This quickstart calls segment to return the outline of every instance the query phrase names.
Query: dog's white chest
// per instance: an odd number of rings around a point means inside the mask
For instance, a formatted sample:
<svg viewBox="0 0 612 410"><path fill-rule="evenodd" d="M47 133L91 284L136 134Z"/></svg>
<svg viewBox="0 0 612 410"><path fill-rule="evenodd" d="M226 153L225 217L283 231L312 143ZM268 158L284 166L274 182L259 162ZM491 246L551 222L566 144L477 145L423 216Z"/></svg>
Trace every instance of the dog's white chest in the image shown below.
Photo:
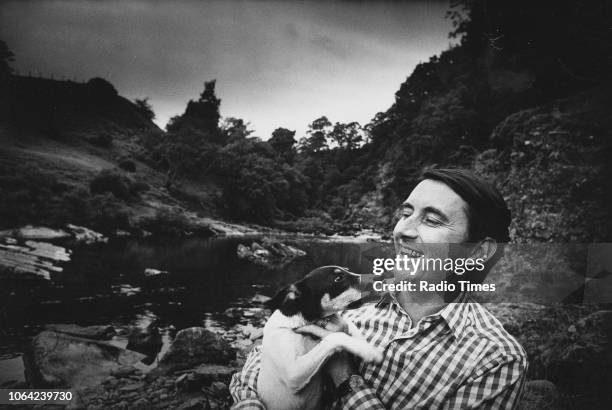
<svg viewBox="0 0 612 410"><path fill-rule="evenodd" d="M271 316L264 329L261 370L258 379L258 392L268 410L283 409L288 409L302 410L319 408L322 390L322 382L319 374L310 375L293 373L296 368L292 365L298 358L303 356L314 348L319 342L311 338L294 333L293 329L304 324L303 319L286 317L277 311ZM299 383L305 380L306 384L297 392L295 383Z"/></svg>

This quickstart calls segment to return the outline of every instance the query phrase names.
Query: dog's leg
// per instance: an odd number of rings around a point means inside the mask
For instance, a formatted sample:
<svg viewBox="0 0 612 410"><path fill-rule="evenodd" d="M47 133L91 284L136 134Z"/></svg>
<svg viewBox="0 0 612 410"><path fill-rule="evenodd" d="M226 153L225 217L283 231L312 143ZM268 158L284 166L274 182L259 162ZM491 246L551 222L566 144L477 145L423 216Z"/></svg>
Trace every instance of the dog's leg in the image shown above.
<svg viewBox="0 0 612 410"><path fill-rule="evenodd" d="M319 371L325 362L336 352L344 350L356 355L360 357L367 362L378 362L382 361L382 352L378 349L363 340L353 338L345 333L336 332L326 336L312 349L307 353L301 356L296 357L295 361L284 361L281 365L284 375L283 379L287 382L288 387L297 392L303 389Z"/></svg>

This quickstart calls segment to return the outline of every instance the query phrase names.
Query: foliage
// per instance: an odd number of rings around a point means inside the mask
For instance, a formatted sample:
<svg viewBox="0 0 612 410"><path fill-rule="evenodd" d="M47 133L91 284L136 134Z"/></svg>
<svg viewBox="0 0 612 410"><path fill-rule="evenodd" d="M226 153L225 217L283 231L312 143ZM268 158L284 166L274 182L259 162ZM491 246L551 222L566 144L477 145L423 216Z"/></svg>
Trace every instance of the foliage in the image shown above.
<svg viewBox="0 0 612 410"><path fill-rule="evenodd" d="M149 102L149 98L147 97L143 99L136 99L135 98L134 103L140 111L149 121L153 121L155 118L155 114L150 103Z"/></svg>
<svg viewBox="0 0 612 410"><path fill-rule="evenodd" d="M14 56L13 52L9 48L5 41L0 40L0 79L5 77L12 73L12 69L10 65L14 60Z"/></svg>
<svg viewBox="0 0 612 410"><path fill-rule="evenodd" d="M104 169L97 174L90 183L90 189L93 194L112 193L117 199L129 199L137 195L140 190L147 189L147 184L137 183L127 176L121 173L111 169Z"/></svg>

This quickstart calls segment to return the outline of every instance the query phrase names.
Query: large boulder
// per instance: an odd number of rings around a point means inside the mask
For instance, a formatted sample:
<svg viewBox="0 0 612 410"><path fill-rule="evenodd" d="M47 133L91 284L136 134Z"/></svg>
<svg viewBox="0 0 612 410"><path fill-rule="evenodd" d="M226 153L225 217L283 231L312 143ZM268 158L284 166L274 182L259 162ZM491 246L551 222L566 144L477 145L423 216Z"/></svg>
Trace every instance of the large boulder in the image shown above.
<svg viewBox="0 0 612 410"><path fill-rule="evenodd" d="M306 255L306 252L300 249L287 245L275 240L267 238L263 238L263 246L256 242L254 242L249 246L238 244L236 253L238 258L248 260L253 263L268 267L279 267L283 266L295 258Z"/></svg>
<svg viewBox="0 0 612 410"><path fill-rule="evenodd" d="M123 349L105 342L77 337L62 333L46 330L36 336L23 356L26 379L30 387L37 388L53 388L66 387L79 388L98 385L122 366L130 366L142 360L143 355Z"/></svg>
<svg viewBox="0 0 612 410"><path fill-rule="evenodd" d="M112 338L116 333L113 327L109 325L101 325L87 326L85 327L74 324L49 324L45 326L45 330L53 331L54 332L67 334L73 336L97 340L107 340Z"/></svg>
<svg viewBox="0 0 612 410"><path fill-rule="evenodd" d="M203 363L214 364L226 364L235 358L235 352L228 343L220 336L210 331L200 327L191 327L178 332L174 340L166 353L160 361L159 367L162 372L167 372L189 368Z"/></svg>

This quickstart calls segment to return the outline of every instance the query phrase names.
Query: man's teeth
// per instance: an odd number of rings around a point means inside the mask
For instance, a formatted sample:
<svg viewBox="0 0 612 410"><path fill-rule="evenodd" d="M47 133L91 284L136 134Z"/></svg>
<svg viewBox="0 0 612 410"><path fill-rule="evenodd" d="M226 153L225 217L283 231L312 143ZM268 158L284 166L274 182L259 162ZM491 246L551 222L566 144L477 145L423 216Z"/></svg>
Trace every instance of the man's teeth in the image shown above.
<svg viewBox="0 0 612 410"><path fill-rule="evenodd" d="M415 250L404 249L406 250L402 250L402 254L404 254L410 257L421 257L423 254L421 252L413 251Z"/></svg>

